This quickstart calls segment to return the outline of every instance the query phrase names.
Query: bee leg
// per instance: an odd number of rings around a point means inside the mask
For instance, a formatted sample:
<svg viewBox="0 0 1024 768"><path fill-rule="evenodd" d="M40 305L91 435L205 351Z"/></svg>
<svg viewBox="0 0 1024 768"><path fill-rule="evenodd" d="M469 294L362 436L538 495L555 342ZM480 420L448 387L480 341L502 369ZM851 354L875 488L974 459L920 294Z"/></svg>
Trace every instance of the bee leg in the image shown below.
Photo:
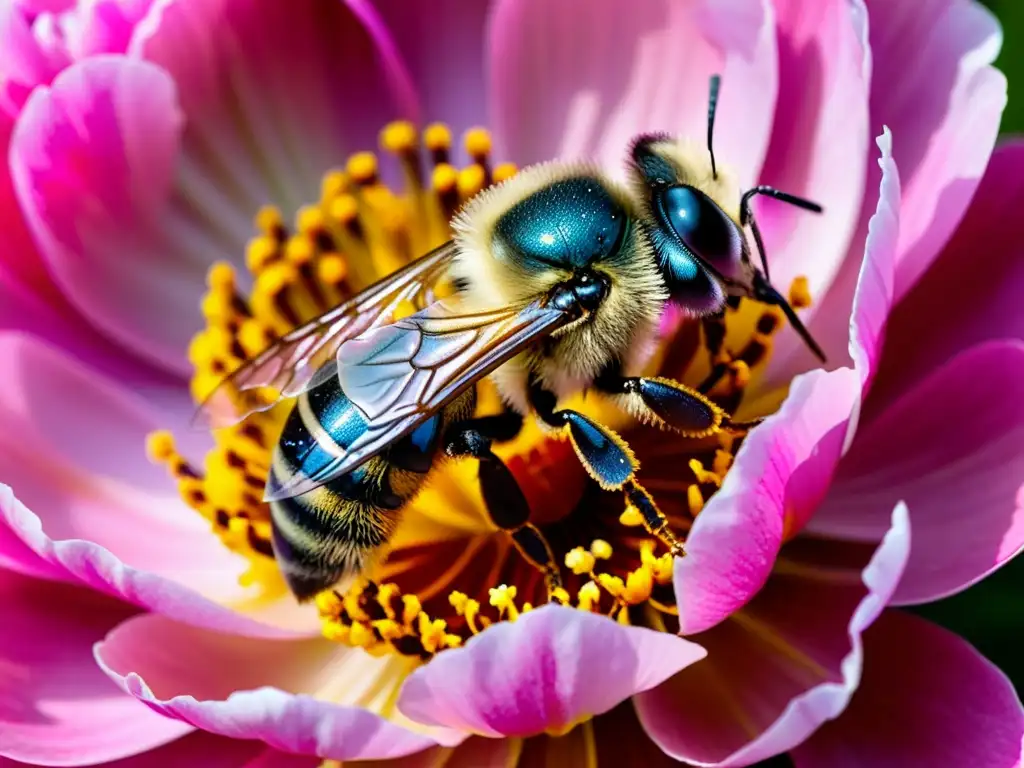
<svg viewBox="0 0 1024 768"><path fill-rule="evenodd" d="M506 408L502 413L493 415L477 417L472 420L472 428L493 442L501 443L513 440L520 434L524 421L522 414L510 408Z"/></svg>
<svg viewBox="0 0 1024 768"><path fill-rule="evenodd" d="M722 431L738 434L744 434L761 421L745 422L736 422L721 408L700 392L671 379L664 378L628 377L615 373L605 373L594 382L600 391L620 398L620 405L633 415L645 421L665 426L687 437L696 438L708 437Z"/></svg>
<svg viewBox="0 0 1024 768"><path fill-rule="evenodd" d="M453 457L471 457L479 460L479 478L486 508L493 523L508 534L523 557L544 575L550 600L561 588L561 576L549 544L538 528L529 522L530 507L515 477L504 463L491 449L492 438L483 432L494 422L484 422L484 417L451 426L446 438L445 453ZM519 427L523 424L520 416Z"/></svg>
<svg viewBox="0 0 1024 768"><path fill-rule="evenodd" d="M677 538L670 528L668 519L657 506L652 497L634 477L639 464L628 444L612 430L575 411L568 409L556 410L556 399L553 394L535 385L530 391L531 403L540 418L549 425L566 430L577 455L584 467L601 488L607 491L623 491L629 506L640 512L647 532L661 540L675 557L685 553L683 542Z"/></svg>

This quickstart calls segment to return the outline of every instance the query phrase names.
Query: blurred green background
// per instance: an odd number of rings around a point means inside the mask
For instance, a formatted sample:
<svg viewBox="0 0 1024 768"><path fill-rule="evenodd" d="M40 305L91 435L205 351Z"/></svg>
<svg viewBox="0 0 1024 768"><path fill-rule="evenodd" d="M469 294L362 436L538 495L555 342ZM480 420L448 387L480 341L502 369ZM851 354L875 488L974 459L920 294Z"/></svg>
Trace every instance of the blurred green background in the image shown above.
<svg viewBox="0 0 1024 768"><path fill-rule="evenodd" d="M1024 695L1024 596L1024 555L989 578L960 594L937 603L915 609L917 613L946 626L971 641L975 647L1003 669L1013 681L1019 694ZM1001 126L1002 134L1024 134L1024 27L1024 0L982 0L999 17L1004 29L1004 41L1001 54L995 65L1007 75L1009 98Z"/></svg>

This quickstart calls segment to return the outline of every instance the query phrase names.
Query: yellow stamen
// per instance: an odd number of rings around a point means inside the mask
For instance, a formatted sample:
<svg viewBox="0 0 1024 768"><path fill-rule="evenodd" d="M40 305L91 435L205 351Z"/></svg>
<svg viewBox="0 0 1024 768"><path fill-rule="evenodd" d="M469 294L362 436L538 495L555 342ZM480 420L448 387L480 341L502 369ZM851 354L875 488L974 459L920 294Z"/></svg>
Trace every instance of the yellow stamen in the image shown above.
<svg viewBox="0 0 1024 768"><path fill-rule="evenodd" d="M792 282L789 291L789 302L793 308L798 310L810 307L812 303L809 287L808 279L804 276L798 276Z"/></svg>

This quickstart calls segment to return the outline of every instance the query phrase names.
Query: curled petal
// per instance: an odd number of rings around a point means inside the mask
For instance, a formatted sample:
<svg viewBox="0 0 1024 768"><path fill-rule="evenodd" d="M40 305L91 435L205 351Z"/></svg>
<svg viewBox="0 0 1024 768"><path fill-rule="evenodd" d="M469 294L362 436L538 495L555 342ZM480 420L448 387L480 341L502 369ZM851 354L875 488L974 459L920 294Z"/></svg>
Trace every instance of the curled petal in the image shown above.
<svg viewBox="0 0 1024 768"><path fill-rule="evenodd" d="M771 5L760 0L720 2L667 3L645 0L624 4L610 0L589 3L585 14L573 4L553 4L540 0L502 0L492 12L489 33L492 111L505 154L519 163L531 163L558 157L593 157L609 169L622 168L627 144L637 133L663 130L698 140L705 135L709 76L717 71L723 78L715 135L716 156L736 169L742 184L749 186L757 176L767 147L777 87L776 49Z"/></svg>
<svg viewBox="0 0 1024 768"><path fill-rule="evenodd" d="M638 716L649 736L672 757L700 766L747 766L797 746L824 723L841 715L860 683L864 654L862 633L880 616L898 582L910 550L910 528L906 506L898 505L892 514L892 526L857 580L848 568L838 569L826 550L815 564L798 562L782 567L750 605L727 622L698 637L708 648L708 659L635 699Z"/></svg>
<svg viewBox="0 0 1024 768"><path fill-rule="evenodd" d="M699 514L686 541L686 556L675 560L674 581L681 633L687 635L710 629L748 602L766 582L784 539L801 528L823 498L838 461L850 418L858 404L860 387L855 371L845 368L830 372L814 371L797 378L782 408L747 436L721 488Z"/></svg>
<svg viewBox="0 0 1024 768"><path fill-rule="evenodd" d="M127 566L104 548L94 543L77 539L55 541L44 533L39 518L18 501L8 486L0 484L0 563L14 565L20 571L35 575L84 585L121 599L137 606L202 626L264 637L294 637L294 632L262 624L211 601L185 586L156 574Z"/></svg>
<svg viewBox="0 0 1024 768"><path fill-rule="evenodd" d="M4 627L0 638L0 755L26 762L53 765L78 765L107 761L149 750L189 732L192 727L159 717L112 687L93 661L91 645L133 612L129 606L83 588L31 579L0 568L0 610Z"/></svg>
<svg viewBox="0 0 1024 768"><path fill-rule="evenodd" d="M1024 293L1024 260L1020 259L1018 215L1024 207L1024 141L1017 139L997 148L963 221L939 258L895 307L887 330L888 343L882 358L879 375L865 408L865 419L884 410L893 399L959 353L986 340L1006 338L1024 339L1024 312L1020 312L1020 298Z"/></svg>
<svg viewBox="0 0 1024 768"><path fill-rule="evenodd" d="M165 716L225 736L242 739L260 739L276 749L338 760L374 759L399 757L438 745L437 739L410 731L366 709L379 704L375 697L397 686L405 670L398 670L393 659L373 659L358 649L342 648L323 639L295 641L266 640L221 634L191 627L158 616L146 615L127 621L95 646L96 662L122 689ZM461 742L461 735L438 731L448 745ZM392 685L384 685L389 675L395 678Z"/></svg>
<svg viewBox="0 0 1024 768"><path fill-rule="evenodd" d="M1015 768L1021 764L1024 735L1024 708L1006 676L961 638L916 616L894 611L886 612L864 635L865 666L861 684L849 707L839 719L827 724L791 753L796 768L842 768L865 765L874 768L899 768L910 765L952 765Z"/></svg>
<svg viewBox="0 0 1024 768"><path fill-rule="evenodd" d="M1024 547L1024 457L1019 449L1024 437L1024 408L1019 383L1024 377L1024 342L989 342L962 353L900 397L862 429L845 459L827 498L808 527L817 533L860 541L877 540L883 530L883 507L905 499L912 512L916 544L894 600L901 603L927 602L959 591L1002 565Z"/></svg>
<svg viewBox="0 0 1024 768"><path fill-rule="evenodd" d="M872 108L875 119L891 128L896 139L895 154L904 182L896 294L900 299L932 263L960 221L990 157L1006 100L1006 78L991 66L1002 45L1002 34L996 17L979 3L932 0L911 7L887 0L868 0L875 74L872 92Z"/></svg>
<svg viewBox="0 0 1024 768"><path fill-rule="evenodd" d="M651 688L683 668L705 657L703 648L678 637L641 628L623 626L607 618L556 605L547 605L524 614L518 620L494 625L462 647L442 653L408 677L397 704L404 714L422 723L452 728L492 737L522 736L561 730L583 718L603 713L637 692Z"/></svg>

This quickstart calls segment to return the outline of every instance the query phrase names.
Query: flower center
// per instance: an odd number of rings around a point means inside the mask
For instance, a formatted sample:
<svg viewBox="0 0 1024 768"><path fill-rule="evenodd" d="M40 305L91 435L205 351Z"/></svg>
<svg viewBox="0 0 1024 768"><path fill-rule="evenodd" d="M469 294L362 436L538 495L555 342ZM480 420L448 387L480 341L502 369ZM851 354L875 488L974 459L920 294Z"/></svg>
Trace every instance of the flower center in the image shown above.
<svg viewBox="0 0 1024 768"><path fill-rule="evenodd" d="M225 263L212 266L202 308L206 325L190 346L192 396L199 403L229 374L285 334L450 238L449 221L459 206L487 186L516 174L516 166L490 164L490 137L483 129L468 130L462 143L470 162L460 168L453 165L451 131L437 123L419 134L409 123L395 122L381 131L381 147L396 159L404 181L400 192L383 182L375 154L361 152L324 176L319 202L298 210L290 227L277 209L268 206L255 216L257 232L245 252L251 287L243 290L234 269ZM448 460L436 466L426 487L406 506L386 560L348 586L323 592L315 598L325 637L370 651L426 659L445 648L456 647L497 621L512 620L548 598L543 576L490 521L483 506L474 460ZM542 531L563 571L563 586L553 597L562 603L627 622L664 628L676 611L671 583L673 560L661 539L648 531L640 511L615 494L603 493L581 467L569 442L544 432L529 418L517 439L494 448L519 482L532 511L531 522ZM185 502L205 518L225 545L251 562L242 580L272 599L288 591L274 560L269 507L262 500L272 452L291 405L286 402L216 432L202 472L183 459L166 431L149 436L150 457L168 467ZM721 316L698 322L671 311L663 323L661 344L649 365L651 375L669 376L699 389L732 414L743 408L753 375L766 361L782 318L777 309L746 300L732 303ZM670 529L681 539L710 496L721 486L741 439L723 433L696 441L634 424L607 406L579 397L571 407L625 434L642 464L640 477L668 518ZM499 412L501 402L486 380L479 385L478 416ZM789 293L795 308L809 304L805 281L797 280Z"/></svg>

